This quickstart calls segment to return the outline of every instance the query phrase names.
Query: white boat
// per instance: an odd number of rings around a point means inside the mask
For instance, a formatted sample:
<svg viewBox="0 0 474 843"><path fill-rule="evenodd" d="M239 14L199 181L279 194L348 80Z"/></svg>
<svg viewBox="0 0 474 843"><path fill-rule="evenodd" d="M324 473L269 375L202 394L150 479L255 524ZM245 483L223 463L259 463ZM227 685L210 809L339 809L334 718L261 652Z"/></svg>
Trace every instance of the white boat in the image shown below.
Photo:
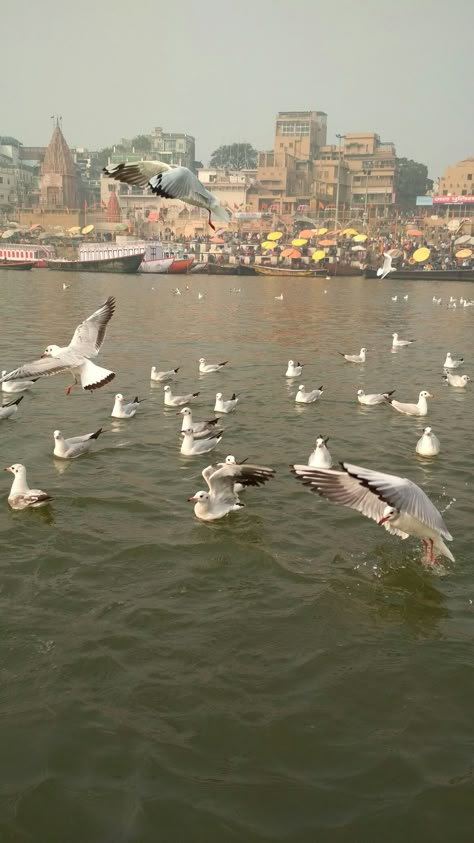
<svg viewBox="0 0 474 843"><path fill-rule="evenodd" d="M30 262L34 265L42 266L46 266L46 261L55 257L55 251L53 247L49 246L25 243L9 243L0 245L0 262L11 262L15 263L22 262Z"/></svg>
<svg viewBox="0 0 474 843"><path fill-rule="evenodd" d="M120 258L140 253L145 254L137 272L143 273L163 274L168 272L175 261L175 257L164 253L160 241L139 240L129 236L117 236L115 241L100 243L84 243L79 246L79 256L81 260L90 260Z"/></svg>

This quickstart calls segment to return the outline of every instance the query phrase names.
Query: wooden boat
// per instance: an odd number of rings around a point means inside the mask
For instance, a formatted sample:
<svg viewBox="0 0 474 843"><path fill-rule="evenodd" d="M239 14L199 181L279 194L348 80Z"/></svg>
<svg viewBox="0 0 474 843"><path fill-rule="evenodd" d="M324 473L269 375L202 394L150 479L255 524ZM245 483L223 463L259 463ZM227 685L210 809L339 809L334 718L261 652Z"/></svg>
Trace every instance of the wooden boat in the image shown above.
<svg viewBox="0 0 474 843"><path fill-rule="evenodd" d="M192 266L194 262L194 257L189 258L174 258L169 268L168 269L168 273L173 274L186 274Z"/></svg>
<svg viewBox="0 0 474 843"><path fill-rule="evenodd" d="M52 270L59 271L123 273L136 273L142 261L144 252L118 257L93 259L87 260L67 260L63 259L47 260L47 267Z"/></svg>
<svg viewBox="0 0 474 843"><path fill-rule="evenodd" d="M255 265L254 270L258 275L275 276L302 277L323 277L327 274L325 269L314 269L310 268L306 269L293 269L290 267L267 266Z"/></svg>
<svg viewBox="0 0 474 843"><path fill-rule="evenodd" d="M327 275L332 276L343 276L347 277L360 276L363 274L363 270L359 267L346 263L330 263L324 266Z"/></svg>
<svg viewBox="0 0 474 843"><path fill-rule="evenodd" d="M139 268L139 273L165 274L169 272L175 258L167 258L147 259L146 254Z"/></svg>
<svg viewBox="0 0 474 843"><path fill-rule="evenodd" d="M387 277L391 280L415 280L438 281L474 281L474 269L469 269L461 268L441 270L442 269L433 270L413 269L393 270ZM365 278L375 279L378 278L376 269L372 268L367 268L364 273Z"/></svg>
<svg viewBox="0 0 474 843"><path fill-rule="evenodd" d="M6 260L0 262L0 269L17 270L27 271L32 269L35 264L32 262L15 262Z"/></svg>

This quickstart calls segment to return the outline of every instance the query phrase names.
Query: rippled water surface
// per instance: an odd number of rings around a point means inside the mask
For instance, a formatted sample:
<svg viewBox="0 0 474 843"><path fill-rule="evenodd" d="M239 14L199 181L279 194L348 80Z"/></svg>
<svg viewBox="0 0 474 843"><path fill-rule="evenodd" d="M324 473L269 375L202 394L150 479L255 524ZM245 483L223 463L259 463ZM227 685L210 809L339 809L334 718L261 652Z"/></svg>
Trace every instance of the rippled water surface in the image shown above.
<svg viewBox="0 0 474 843"><path fill-rule="evenodd" d="M448 388L440 378L447 349L473 361L474 308L452 310L431 305L431 295L474 295L474 285L353 279L179 278L60 274L35 269L30 273L0 271L2 295L1 367L9 368L36 357L50 342L66 343L77 323L112 293L118 301L100 361L117 372L115 382L91 395L76 389L66 398L67 375L41 381L23 401L16 419L0 422L1 467L24 461L31 485L47 490L55 499L49 511L13 513L6 504L11 477L3 474L0 510L0 843L320 843L471 841L473 813L473 744L472 391ZM446 562L443 577L422 567L418 542L394 538L368 519L314 497L289 474L288 463L306 461L318 433L329 437L332 457L408 476L423 487L445 516L457 562ZM177 447L180 418L163 407L162 388L149 383L150 366L181 367L176 392L201 391L194 415L210 419L216 391L241 394L238 411L225 419L225 435L215 457L230 454L276 468L276 478L265 487L245 492L246 508L215 524L198 523L187 498L204 485L200 474L210 457L182 458ZM417 458L414 447L426 420L400 416L388 407L361 408L354 399L358 387L370 391L396 389L400 400L414 400L422 387L434 393L428 420L441 440L441 456L431 460ZM105 427L94 453L66 465L52 457L53 429L74 435ZM308 389L324 385L324 397L315 406L295 406L296 386L283 377L289 357L306 363L302 382ZM114 393L146 399L133 421L111 420ZM201 356L230 363L217 375L197 376L197 360ZM356 352L364 344L369 349L366 365L349 365L335 352ZM396 354L390 353L392 331L418 342ZM176 280L184 294L170 294Z"/></svg>

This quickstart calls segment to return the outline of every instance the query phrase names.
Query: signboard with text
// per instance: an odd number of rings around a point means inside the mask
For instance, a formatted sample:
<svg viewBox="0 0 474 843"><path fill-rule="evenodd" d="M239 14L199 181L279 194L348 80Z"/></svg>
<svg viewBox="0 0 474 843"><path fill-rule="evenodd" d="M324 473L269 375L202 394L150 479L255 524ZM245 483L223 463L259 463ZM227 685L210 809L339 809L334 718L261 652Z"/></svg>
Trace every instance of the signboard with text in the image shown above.
<svg viewBox="0 0 474 843"><path fill-rule="evenodd" d="M419 206L432 206L433 204L433 197L431 196L421 195L423 196L417 196L416 199L416 205Z"/></svg>
<svg viewBox="0 0 474 843"><path fill-rule="evenodd" d="M445 196L433 196L433 204L474 204L474 195L464 195L457 196L453 195Z"/></svg>

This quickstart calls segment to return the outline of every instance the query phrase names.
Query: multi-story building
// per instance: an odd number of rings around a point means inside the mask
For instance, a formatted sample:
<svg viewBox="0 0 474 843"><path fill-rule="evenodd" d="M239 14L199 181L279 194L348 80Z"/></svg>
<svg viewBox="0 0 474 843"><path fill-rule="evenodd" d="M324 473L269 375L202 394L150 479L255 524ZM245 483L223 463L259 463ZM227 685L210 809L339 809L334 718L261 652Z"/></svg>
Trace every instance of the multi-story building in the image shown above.
<svg viewBox="0 0 474 843"><path fill-rule="evenodd" d="M38 186L38 171L36 167L23 159L23 146L16 138L0 136L0 155L4 167L9 168L9 173L1 176L4 180L0 185L7 185L9 189L8 203L12 209L29 204L37 194Z"/></svg>
<svg viewBox="0 0 474 843"><path fill-rule="evenodd" d="M375 133L349 133L345 136L343 148L343 159L349 170L351 181L351 207L381 216L387 215L394 208L396 201L395 187L396 171L396 150L394 144L381 142L379 135Z"/></svg>
<svg viewBox="0 0 474 843"><path fill-rule="evenodd" d="M452 166L448 166L439 181L439 185L437 193L442 196L470 196L474 195L474 157L469 157Z"/></svg>
<svg viewBox="0 0 474 843"><path fill-rule="evenodd" d="M211 168L209 169L203 168L198 170L198 177L204 186L212 192L223 206L228 208L232 211L245 211L247 204L247 196L249 188L254 181L248 173L243 171L231 172L221 169Z"/></svg>
<svg viewBox="0 0 474 843"><path fill-rule="evenodd" d="M16 203L16 184L15 171L11 164L10 159L6 156L0 153L0 212L7 214L13 208Z"/></svg>

